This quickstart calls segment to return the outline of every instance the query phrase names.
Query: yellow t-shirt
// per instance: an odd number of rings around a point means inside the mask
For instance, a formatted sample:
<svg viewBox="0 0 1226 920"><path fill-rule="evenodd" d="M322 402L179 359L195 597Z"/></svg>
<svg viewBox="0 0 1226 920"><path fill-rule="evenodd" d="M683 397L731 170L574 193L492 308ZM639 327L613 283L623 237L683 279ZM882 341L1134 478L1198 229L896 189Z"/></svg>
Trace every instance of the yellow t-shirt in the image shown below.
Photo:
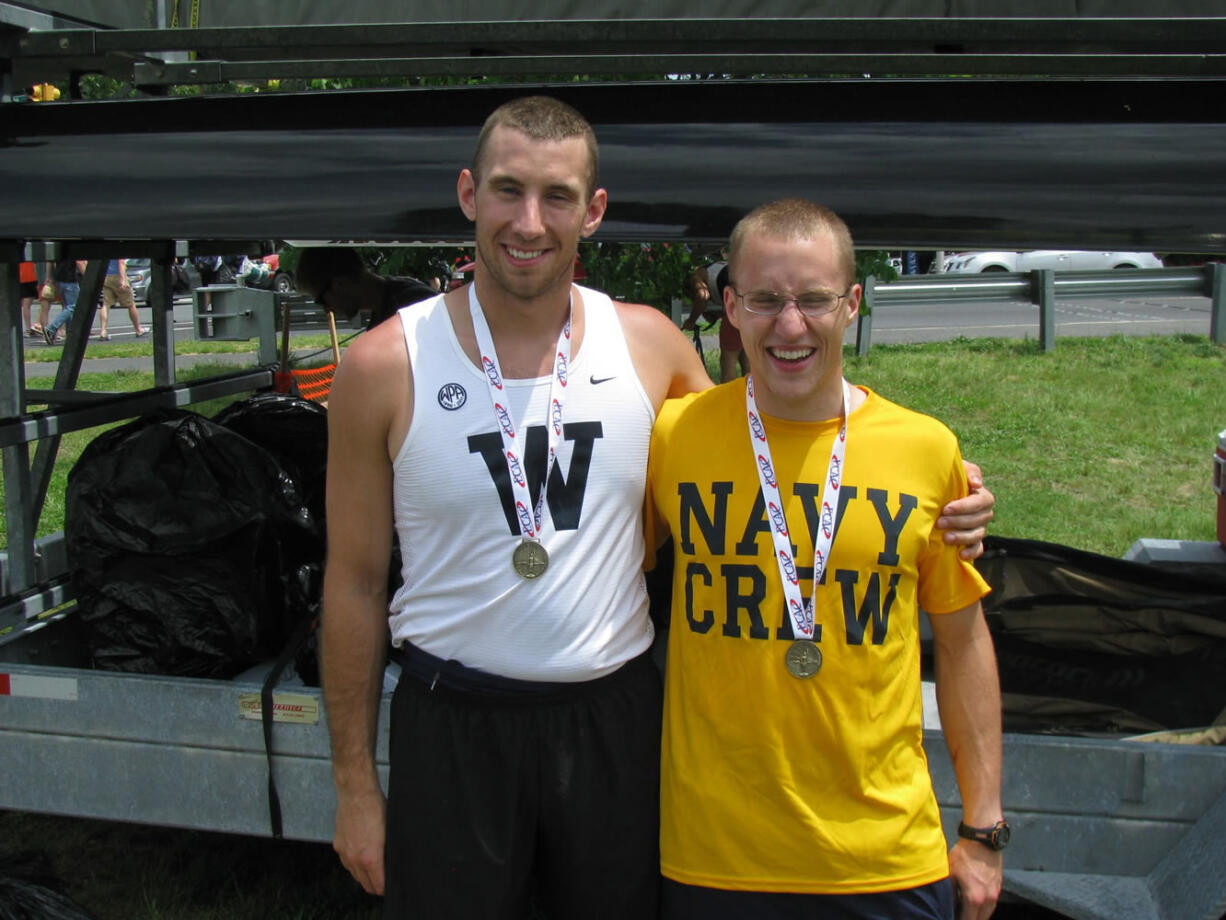
<svg viewBox="0 0 1226 920"><path fill-rule="evenodd" d="M932 883L948 875L946 848L923 749L917 602L931 615L954 612L974 603L989 590L976 571L942 542L934 524L945 503L967 492L957 439L943 424L871 393L850 417L834 543L815 609L823 666L813 679L796 679L785 670L784 657L792 636L745 419L744 379L665 404L653 430L649 468L648 509L649 547L671 534L676 554L667 665L661 792L662 874L682 883L729 889L805 893L878 892ZM840 421L799 423L764 418L804 596L812 589L813 536L833 437Z"/></svg>

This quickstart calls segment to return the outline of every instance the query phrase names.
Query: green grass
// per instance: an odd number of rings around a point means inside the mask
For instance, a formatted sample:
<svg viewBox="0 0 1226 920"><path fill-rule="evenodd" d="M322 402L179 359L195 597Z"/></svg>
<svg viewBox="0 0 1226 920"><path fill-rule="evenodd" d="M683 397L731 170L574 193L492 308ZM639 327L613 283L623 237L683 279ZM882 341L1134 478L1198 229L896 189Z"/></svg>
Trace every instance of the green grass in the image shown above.
<svg viewBox="0 0 1226 920"><path fill-rule="evenodd" d="M176 342L176 356L243 353L256 353L258 343L255 339L247 341L185 340ZM152 355L152 346L147 338L123 343L91 339L86 350L86 359L122 357L148 357ZM307 335L295 334L292 339L293 356L330 347L330 337L325 333ZM30 347L25 350L24 359L26 363L58 363L63 348L61 344L53 347ZM342 345L355 333L351 329L337 335Z"/></svg>
<svg viewBox="0 0 1226 920"><path fill-rule="evenodd" d="M847 377L897 402L938 417L958 433L965 457L979 464L998 502L992 533L1045 540L1118 557L1141 537L1194 540L1213 540L1216 499L1210 488L1211 460L1217 432L1226 427L1226 350L1197 335L1163 338L1062 338L1054 352L1043 353L1036 342L969 340L918 345L877 345L864 360L847 354ZM38 531L41 536L63 528L63 490L68 469L99 429L65 436ZM122 392L152 385L149 373L82 374L79 388ZM219 373L225 367L197 367L179 374L183 380ZM326 335L318 342L294 340L298 353L327 345ZM707 350L708 369L717 377L718 351ZM30 388L50 386L50 378L31 377ZM148 345L109 345L106 349L147 349ZM210 416L220 405L193 407Z"/></svg>
<svg viewBox="0 0 1226 920"><path fill-rule="evenodd" d="M1216 497L1209 486L1217 433L1226 426L1226 350L1197 335L1167 338L1061 339L1054 353L1042 353L1037 343L982 340L875 348L866 359L848 359L847 376L896 401L943 419L960 437L964 456L980 464L999 503L992 533L1045 540L1118 557L1141 537L1194 540L1214 540Z"/></svg>
<svg viewBox="0 0 1226 920"><path fill-rule="evenodd" d="M1165 338L1061 338L1054 352L1043 353L1037 342L975 339L916 345L876 345L865 359L848 349L845 356L847 378L901 404L940 418L960 437L964 457L982 466L987 484L998 499L992 534L1043 540L1119 557L1139 538L1214 540L1216 498L1210 486L1216 434L1226 427L1226 349L1212 345L1206 337L1189 335ZM718 351L706 351L708 371L718 380Z"/></svg>

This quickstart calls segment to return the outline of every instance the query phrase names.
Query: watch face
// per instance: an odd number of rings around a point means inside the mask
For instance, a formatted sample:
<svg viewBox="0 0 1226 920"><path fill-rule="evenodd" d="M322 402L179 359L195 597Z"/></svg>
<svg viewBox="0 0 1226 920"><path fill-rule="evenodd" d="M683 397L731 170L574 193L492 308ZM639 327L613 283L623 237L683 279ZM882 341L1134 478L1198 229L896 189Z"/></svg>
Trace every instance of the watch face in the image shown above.
<svg viewBox="0 0 1226 920"><path fill-rule="evenodd" d="M1006 823L1002 821L994 829L992 835L992 846L998 850L1004 849L1008 845L1011 834L1010 826Z"/></svg>

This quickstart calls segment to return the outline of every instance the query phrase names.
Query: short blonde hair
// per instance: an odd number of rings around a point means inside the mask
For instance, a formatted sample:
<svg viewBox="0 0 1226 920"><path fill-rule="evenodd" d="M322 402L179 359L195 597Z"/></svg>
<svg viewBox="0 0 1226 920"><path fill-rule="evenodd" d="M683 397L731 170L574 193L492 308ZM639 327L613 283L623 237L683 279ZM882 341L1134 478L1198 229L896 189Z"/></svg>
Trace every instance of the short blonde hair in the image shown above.
<svg viewBox="0 0 1226 920"><path fill-rule="evenodd" d="M766 236L789 240L810 240L828 236L834 246L839 265L848 286L856 281L856 271L853 241L848 226L835 212L821 205L799 198L785 198L761 205L742 218L735 226L730 238L728 263L730 276L735 279L741 250L749 236Z"/></svg>

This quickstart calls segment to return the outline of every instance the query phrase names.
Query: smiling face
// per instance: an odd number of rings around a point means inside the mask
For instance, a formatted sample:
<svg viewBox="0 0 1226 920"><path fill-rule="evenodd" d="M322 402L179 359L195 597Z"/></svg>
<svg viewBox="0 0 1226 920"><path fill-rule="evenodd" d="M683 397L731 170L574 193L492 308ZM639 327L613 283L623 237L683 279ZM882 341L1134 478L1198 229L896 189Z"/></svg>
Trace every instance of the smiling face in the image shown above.
<svg viewBox="0 0 1226 920"><path fill-rule="evenodd" d="M730 272L732 282L725 291L726 314L740 334L755 382L757 404L764 413L780 418L807 421L837 417L841 408L842 350L844 332L858 313L862 288L851 284L843 261L830 234L822 232L808 239L778 236L758 231L747 234L736 251ZM794 302L788 302L779 314L770 316L748 312L738 294L764 290L792 296L820 290L849 295L828 313L810 317L802 313Z"/></svg>
<svg viewBox="0 0 1226 920"><path fill-rule="evenodd" d="M460 173L458 195L462 211L476 224L476 275L479 293L484 301L501 295L526 302L569 288L579 240L593 234L602 220L608 196L602 188L588 194L586 181L591 172L589 147L580 136L556 140L535 140L513 127L499 125L491 131L482 154L479 177L467 168Z"/></svg>

